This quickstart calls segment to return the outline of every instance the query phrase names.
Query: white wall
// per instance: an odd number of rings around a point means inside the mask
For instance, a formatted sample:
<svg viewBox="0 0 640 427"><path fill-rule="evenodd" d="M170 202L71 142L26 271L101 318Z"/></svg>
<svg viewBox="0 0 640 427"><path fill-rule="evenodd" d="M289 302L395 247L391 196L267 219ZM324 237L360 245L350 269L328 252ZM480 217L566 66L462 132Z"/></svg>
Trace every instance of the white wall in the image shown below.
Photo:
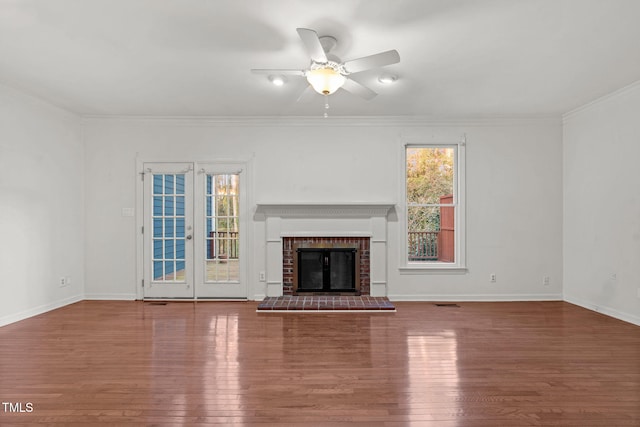
<svg viewBox="0 0 640 427"><path fill-rule="evenodd" d="M376 119L342 119L286 121L252 120L148 120L95 118L84 121L86 149L86 212L87 230L86 293L89 298L134 298L136 293L135 218L121 216L121 209L136 206L136 158L144 160L214 160L219 159L252 160L254 178L250 203L278 203L312 202L327 203L372 202L397 202L402 181L400 157L403 145L408 142L457 142L467 133L467 181L468 273L460 275L443 274L403 275L398 272L398 258L401 227L398 221L389 223L389 297L396 299L557 299L561 297L562 249L562 131L560 121L539 120L512 122L490 121L461 124L420 124L410 120ZM250 244L254 249L249 275L249 298L265 294L264 283L258 282L258 272L264 268L263 224L254 221ZM542 286L542 276L551 276L550 286ZM497 273L497 283L489 283L489 273Z"/></svg>
<svg viewBox="0 0 640 427"><path fill-rule="evenodd" d="M83 170L84 155L79 118L0 84L0 198L2 205L0 212L0 298L0 326L82 299L84 281L84 223ZM70 277L71 284L60 288L59 277Z"/></svg>
<svg viewBox="0 0 640 427"><path fill-rule="evenodd" d="M640 325L640 188L640 169L637 164L640 157L640 82L606 97L565 116L564 123L564 226L564 296L567 301L635 323Z"/></svg>
<svg viewBox="0 0 640 427"><path fill-rule="evenodd" d="M466 126L459 129L467 134L466 154L467 274L402 274L395 268L390 268L390 283L396 283L389 295L399 299L422 299L426 296L431 299L450 300L530 300L561 299L562 285L562 168L561 126L557 123L533 123L516 125ZM404 133L414 142L422 138L418 133L427 129L411 129L415 136ZM399 242L398 229L393 229L392 242ZM490 283L489 275L496 273L496 283ZM550 278L548 286L543 285L543 276ZM398 261L390 259L392 266ZM398 255L398 249L390 252Z"/></svg>
<svg viewBox="0 0 640 427"><path fill-rule="evenodd" d="M396 202L402 208L398 195L402 183L400 153L405 142L455 142L467 134L467 274L402 274L398 269L402 224L396 219L389 223L388 295L393 299L460 300L563 299L640 325L640 204L638 159L640 155L640 84L636 84L564 116L564 125L549 120L495 121L449 124L421 124L409 119L333 119L329 121L209 120L79 119L73 115L0 84L0 238L4 242L0 249L0 326L84 298L134 298L136 294L136 234L134 217L121 216L122 208L136 207L136 160L208 160L225 159L252 160L251 211L257 203L317 202L321 203ZM249 298L264 294L264 284L256 279L264 267L263 224L252 220L250 243L253 248L249 274ZM69 286L59 287L59 277L71 277ZM489 273L497 273L497 283L489 283ZM543 275L551 278L550 286L542 286Z"/></svg>

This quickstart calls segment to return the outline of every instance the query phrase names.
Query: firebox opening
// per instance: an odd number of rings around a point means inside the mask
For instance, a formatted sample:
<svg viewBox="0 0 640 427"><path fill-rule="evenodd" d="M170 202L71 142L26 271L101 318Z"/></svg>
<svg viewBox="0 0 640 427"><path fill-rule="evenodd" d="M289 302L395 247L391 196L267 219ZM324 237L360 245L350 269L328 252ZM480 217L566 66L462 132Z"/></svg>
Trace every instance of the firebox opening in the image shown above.
<svg viewBox="0 0 640 427"><path fill-rule="evenodd" d="M370 237L334 236L304 236L302 237L283 237L282 243L283 247L282 259L283 277L283 295L330 295L337 296L341 295L350 296L370 295ZM336 251L332 258L328 258L328 264L332 265L330 275L349 278L341 281L335 279L329 290L325 290L323 274L325 259L318 260L319 255L310 258L320 262L322 269L316 268L315 277L315 284L303 288L299 287L300 275L299 268L301 264L300 254L308 249L318 251L329 249L341 249L345 252ZM351 268L351 254L355 266ZM351 280L351 274L355 277L353 286ZM340 257L347 258L346 264ZM345 271L348 267L350 272Z"/></svg>
<svg viewBox="0 0 640 427"><path fill-rule="evenodd" d="M357 249L353 248L297 248L297 292L357 293L356 280L356 269Z"/></svg>

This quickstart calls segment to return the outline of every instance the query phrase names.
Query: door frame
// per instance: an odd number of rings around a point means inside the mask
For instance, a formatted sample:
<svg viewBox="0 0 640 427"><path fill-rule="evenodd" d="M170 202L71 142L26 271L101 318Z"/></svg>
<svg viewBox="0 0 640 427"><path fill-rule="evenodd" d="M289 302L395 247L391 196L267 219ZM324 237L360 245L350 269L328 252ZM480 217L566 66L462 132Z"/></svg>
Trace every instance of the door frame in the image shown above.
<svg viewBox="0 0 640 427"><path fill-rule="evenodd" d="M250 215L251 211L253 188L252 159L235 159L223 158L216 160L198 160L178 158L165 158L141 157L136 154L135 165L135 247L136 257L135 292L137 300L144 300L144 287L145 273L144 269L145 241L143 233L144 219L144 194L145 188L144 173L144 164L149 163L191 163L194 167L194 180L199 178L197 172L203 167L198 165L241 165L241 190L240 219L240 229L243 231L240 236L240 249L243 260L240 265L240 280L244 282L244 295L229 298L223 297L214 299L248 300L251 289L248 272L251 271L252 257L252 245L249 227L251 227ZM195 297L191 299L179 299L183 301L212 300L213 298L199 298ZM194 255L194 261L198 258Z"/></svg>

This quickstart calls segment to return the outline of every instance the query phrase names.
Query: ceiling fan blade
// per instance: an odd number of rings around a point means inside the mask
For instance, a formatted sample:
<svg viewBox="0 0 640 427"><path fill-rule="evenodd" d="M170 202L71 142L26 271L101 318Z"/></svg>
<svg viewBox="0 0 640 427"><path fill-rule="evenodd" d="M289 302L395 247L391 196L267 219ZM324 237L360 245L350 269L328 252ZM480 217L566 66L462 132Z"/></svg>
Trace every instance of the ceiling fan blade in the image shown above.
<svg viewBox="0 0 640 427"><path fill-rule="evenodd" d="M285 69L251 69L251 72L257 74L264 74L283 75L298 76L305 77L305 70Z"/></svg>
<svg viewBox="0 0 640 427"><path fill-rule="evenodd" d="M397 63L401 60L399 54L396 50L390 50L384 52L348 61L343 64L346 71L350 73L355 73L367 70Z"/></svg>
<svg viewBox="0 0 640 427"><path fill-rule="evenodd" d="M307 52L313 61L320 63L326 63L328 60L325 52L320 42L317 32L313 30L304 28L297 28L297 32L302 40Z"/></svg>
<svg viewBox="0 0 640 427"><path fill-rule="evenodd" d="M370 100L374 98L377 94L377 93L359 83L352 79L348 78L347 79L341 88L353 94L360 96L366 100Z"/></svg>
<svg viewBox="0 0 640 427"><path fill-rule="evenodd" d="M312 95L316 93L310 85L307 85L307 86L301 93L297 99L296 102L306 102L310 100L312 96Z"/></svg>

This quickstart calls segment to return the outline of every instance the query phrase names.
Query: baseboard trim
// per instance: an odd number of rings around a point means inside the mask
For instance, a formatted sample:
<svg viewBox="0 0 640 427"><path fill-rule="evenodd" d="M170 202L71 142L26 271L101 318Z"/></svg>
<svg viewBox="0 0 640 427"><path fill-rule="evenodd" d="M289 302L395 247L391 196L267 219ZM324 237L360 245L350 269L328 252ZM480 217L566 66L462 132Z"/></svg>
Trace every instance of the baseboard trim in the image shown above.
<svg viewBox="0 0 640 427"><path fill-rule="evenodd" d="M521 301L564 301L635 325L640 326L640 317L632 314L619 311L610 307L599 305L571 296L556 294L517 294L465 295L436 294L432 295L389 295L389 301L419 301L426 302L439 301L462 302L498 302ZM88 294L83 296L78 295L5 316L0 317L0 327L33 317L83 300L119 300L132 301L136 300L136 294ZM261 301L266 296L260 295L254 295L254 301Z"/></svg>
<svg viewBox="0 0 640 427"><path fill-rule="evenodd" d="M440 301L463 302L498 302L521 301L563 301L562 294L468 294L464 295L456 294L434 294L432 295L388 295L389 301Z"/></svg>
<svg viewBox="0 0 640 427"><path fill-rule="evenodd" d="M564 301L598 313L606 315L635 325L640 326L640 317L629 313L622 312L613 308L592 303L576 297L564 295Z"/></svg>
<svg viewBox="0 0 640 427"><path fill-rule="evenodd" d="M122 293L116 294L85 294L84 300L117 300L132 301L137 299L136 294Z"/></svg>
<svg viewBox="0 0 640 427"><path fill-rule="evenodd" d="M29 309L16 313L1 317L0 318L0 327L4 326L39 315L83 300L84 299L82 295L78 295L46 304L45 304Z"/></svg>

